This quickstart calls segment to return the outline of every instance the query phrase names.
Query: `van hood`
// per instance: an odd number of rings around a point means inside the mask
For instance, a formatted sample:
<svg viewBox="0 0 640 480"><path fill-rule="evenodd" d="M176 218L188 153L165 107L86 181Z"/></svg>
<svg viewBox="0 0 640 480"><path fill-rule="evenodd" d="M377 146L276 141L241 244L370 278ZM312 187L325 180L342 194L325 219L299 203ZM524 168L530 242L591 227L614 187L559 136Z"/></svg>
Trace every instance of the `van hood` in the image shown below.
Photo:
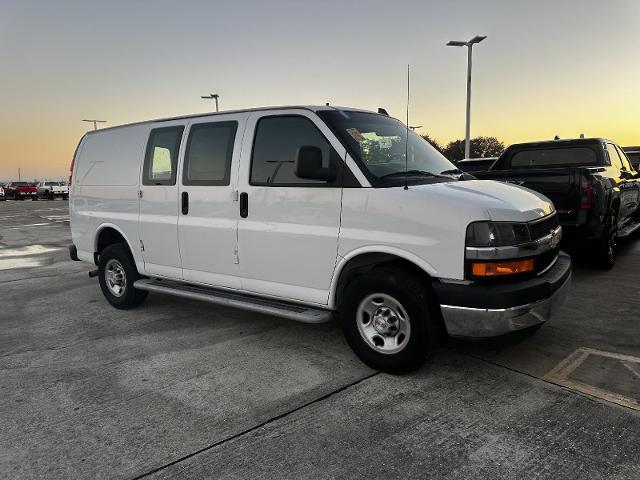
<svg viewBox="0 0 640 480"><path fill-rule="evenodd" d="M475 207L485 210L489 220L498 221L525 222L535 220L550 214L555 211L553 204L548 198L541 194L527 188L493 180L470 180L468 181L450 182L413 186L409 189L428 189L431 194L436 194L448 197L451 201L464 203L469 207Z"/></svg>

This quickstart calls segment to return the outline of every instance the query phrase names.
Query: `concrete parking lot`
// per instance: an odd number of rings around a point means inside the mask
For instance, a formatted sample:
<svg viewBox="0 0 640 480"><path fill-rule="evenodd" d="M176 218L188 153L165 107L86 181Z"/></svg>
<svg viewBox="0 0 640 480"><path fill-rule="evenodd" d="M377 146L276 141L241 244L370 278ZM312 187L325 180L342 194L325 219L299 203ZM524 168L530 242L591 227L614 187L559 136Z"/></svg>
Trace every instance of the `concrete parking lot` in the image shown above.
<svg viewBox="0 0 640 480"><path fill-rule="evenodd" d="M511 478L595 478L640 479L640 239L624 242L616 268L606 272L576 265L573 291L561 314L532 336L482 344L455 342L440 350L429 364L412 375L392 376L372 371L359 362L347 346L336 321L316 327L151 293L142 308L124 312L111 308L101 294L97 280L87 277L91 265L69 261L66 247L70 242L67 201L0 202L0 478Z"/></svg>

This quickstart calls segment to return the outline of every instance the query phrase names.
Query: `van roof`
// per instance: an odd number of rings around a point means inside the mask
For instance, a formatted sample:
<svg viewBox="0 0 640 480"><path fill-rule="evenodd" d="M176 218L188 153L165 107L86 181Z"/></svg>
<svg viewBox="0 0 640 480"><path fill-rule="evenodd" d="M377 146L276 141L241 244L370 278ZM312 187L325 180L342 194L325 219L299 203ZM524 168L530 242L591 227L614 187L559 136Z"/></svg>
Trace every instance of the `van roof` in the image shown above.
<svg viewBox="0 0 640 480"><path fill-rule="evenodd" d="M217 112L211 112L178 116L134 122L89 131L85 134L89 135L109 130L130 126L152 123L157 123L178 120L196 118L213 117L223 115L258 111L303 109L315 112L319 111L334 110L353 111L378 114L378 113L366 110L349 107L322 105L289 105L287 106L273 106L257 107L244 109L228 110Z"/></svg>

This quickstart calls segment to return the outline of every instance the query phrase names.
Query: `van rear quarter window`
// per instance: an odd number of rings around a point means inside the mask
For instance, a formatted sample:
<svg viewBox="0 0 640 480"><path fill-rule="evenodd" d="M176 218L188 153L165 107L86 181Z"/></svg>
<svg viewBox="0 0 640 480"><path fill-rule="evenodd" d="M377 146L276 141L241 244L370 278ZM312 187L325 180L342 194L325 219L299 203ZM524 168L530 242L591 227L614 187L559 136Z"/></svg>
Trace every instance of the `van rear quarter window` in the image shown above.
<svg viewBox="0 0 640 480"><path fill-rule="evenodd" d="M143 175L143 185L175 185L177 163L180 145L184 126L178 126L166 127L151 130L148 141L144 164Z"/></svg>
<svg viewBox="0 0 640 480"><path fill-rule="evenodd" d="M586 147L572 147L570 148L556 148L538 149L517 151L512 155L510 163L512 169L525 168L540 168L558 166L597 165L598 161L596 153L593 149Z"/></svg>
<svg viewBox="0 0 640 480"><path fill-rule="evenodd" d="M148 136L148 127L140 126L133 126L126 128L117 128L112 130L98 131L86 135L82 142L82 146L76 159L77 164L73 179L74 183L83 186L130 186L138 184L140 172L140 158L144 151L146 140Z"/></svg>

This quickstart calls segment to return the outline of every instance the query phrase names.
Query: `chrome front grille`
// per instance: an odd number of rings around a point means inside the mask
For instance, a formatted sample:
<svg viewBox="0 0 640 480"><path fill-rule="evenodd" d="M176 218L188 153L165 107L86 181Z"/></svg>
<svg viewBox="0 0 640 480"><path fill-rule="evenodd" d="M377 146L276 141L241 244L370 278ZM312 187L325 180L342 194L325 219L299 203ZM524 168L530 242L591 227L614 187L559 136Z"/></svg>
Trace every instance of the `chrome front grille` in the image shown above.
<svg viewBox="0 0 640 480"><path fill-rule="evenodd" d="M557 214L554 211L554 213L543 218L539 220L529 223L529 229L532 241L534 241L547 235L558 228L560 224Z"/></svg>

